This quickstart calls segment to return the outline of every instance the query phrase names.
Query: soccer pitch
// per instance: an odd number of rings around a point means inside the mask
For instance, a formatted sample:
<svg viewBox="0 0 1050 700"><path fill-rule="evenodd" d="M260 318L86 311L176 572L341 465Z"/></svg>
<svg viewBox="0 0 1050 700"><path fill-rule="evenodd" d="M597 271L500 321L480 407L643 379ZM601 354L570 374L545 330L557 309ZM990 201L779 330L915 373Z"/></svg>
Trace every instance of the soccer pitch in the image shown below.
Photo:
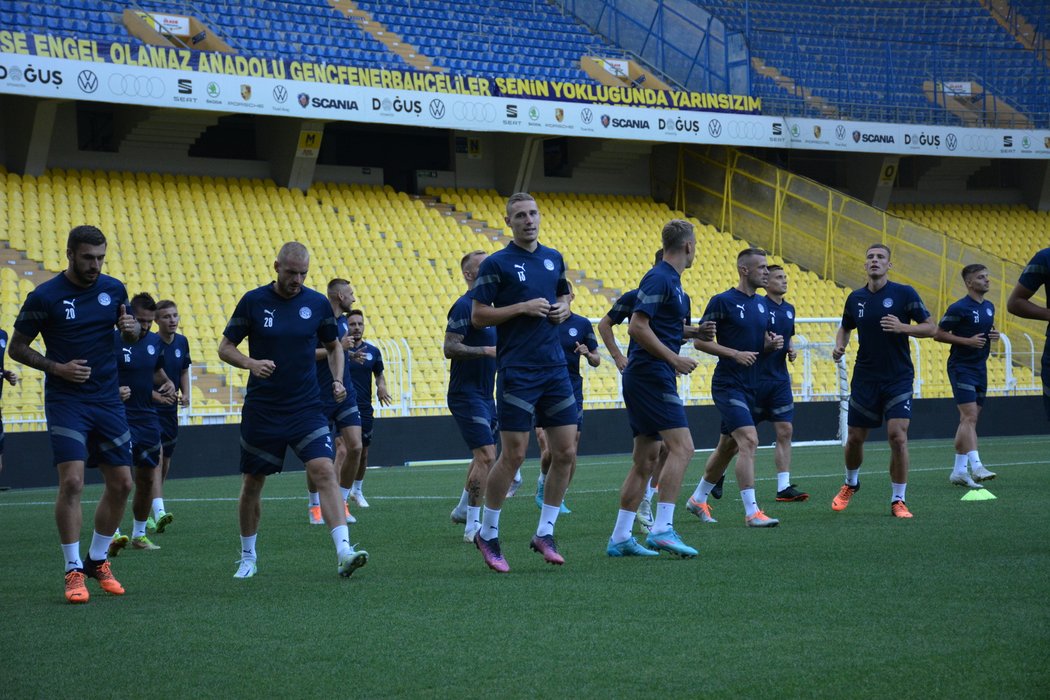
<svg viewBox="0 0 1050 700"><path fill-rule="evenodd" d="M176 519L169 531L155 537L159 552L123 551L113 568L128 593L109 597L90 580L91 603L76 607L65 603L51 489L0 493L0 556L8 568L1 581L0 668L6 697L567 697L744 697L1045 697L1049 676L1050 527L1045 512L1050 483L1050 437L982 439L982 458L999 477L986 484L997 500L961 502L965 489L947 484L953 452L949 441L913 442L908 502L916 517L907 522L890 517L886 445L870 444L858 494L846 512L833 513L829 505L843 478L840 447L796 447L792 479L813 497L806 503L776 504L772 450L759 450L759 506L783 523L776 529L748 530L731 476L714 510L718 525L701 525L682 505L701 473L706 453L697 454L688 472L676 518L678 533L701 552L697 559L611 559L604 555L629 457L622 455L582 458L555 534L568 564L552 568L527 548L538 514L533 495L538 463L526 462L522 489L504 506L500 536L511 574L493 574L448 517L463 485L464 466L372 469L364 484L372 508L357 511L351 539L372 554L371 562L348 580L339 578L328 528L308 525L303 473L274 476L267 485L258 544L259 574L248 581L232 579L238 553L236 464L222 466L231 476L168 481L165 501ZM85 489L85 555L98 487Z"/></svg>

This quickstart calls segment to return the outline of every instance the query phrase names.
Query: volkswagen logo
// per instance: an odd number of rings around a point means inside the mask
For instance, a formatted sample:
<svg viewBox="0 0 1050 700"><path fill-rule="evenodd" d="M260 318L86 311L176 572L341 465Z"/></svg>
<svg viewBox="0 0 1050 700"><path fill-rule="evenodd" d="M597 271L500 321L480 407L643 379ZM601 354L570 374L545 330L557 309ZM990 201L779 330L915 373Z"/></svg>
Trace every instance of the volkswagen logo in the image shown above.
<svg viewBox="0 0 1050 700"><path fill-rule="evenodd" d="M709 132L712 137L717 138L721 135L722 130L722 126L720 121L716 119L709 120L708 128Z"/></svg>
<svg viewBox="0 0 1050 700"><path fill-rule="evenodd" d="M958 139L954 133L949 133L946 137L946 146L948 150L953 151L958 147Z"/></svg>
<svg viewBox="0 0 1050 700"><path fill-rule="evenodd" d="M77 77L77 83L82 92L90 94L95 92L98 87L98 78L96 74L90 70L82 70Z"/></svg>
<svg viewBox="0 0 1050 700"><path fill-rule="evenodd" d="M445 104L439 99L434 98L429 102L429 114L435 119L442 119L445 115Z"/></svg>
<svg viewBox="0 0 1050 700"><path fill-rule="evenodd" d="M590 124L593 120L593 111L589 108L584 108L581 112L581 119L584 124Z"/></svg>
<svg viewBox="0 0 1050 700"><path fill-rule="evenodd" d="M150 77L140 74L112 74L108 81L108 87L111 93L116 96L147 98L162 98L165 91L164 83L159 77Z"/></svg>
<svg viewBox="0 0 1050 700"><path fill-rule="evenodd" d="M846 137L846 127L841 124L836 126L835 134L838 141L844 141Z"/></svg>
<svg viewBox="0 0 1050 700"><path fill-rule="evenodd" d="M286 102L288 98L288 92L286 88L282 85L278 85L273 88L272 94L275 101L282 104Z"/></svg>

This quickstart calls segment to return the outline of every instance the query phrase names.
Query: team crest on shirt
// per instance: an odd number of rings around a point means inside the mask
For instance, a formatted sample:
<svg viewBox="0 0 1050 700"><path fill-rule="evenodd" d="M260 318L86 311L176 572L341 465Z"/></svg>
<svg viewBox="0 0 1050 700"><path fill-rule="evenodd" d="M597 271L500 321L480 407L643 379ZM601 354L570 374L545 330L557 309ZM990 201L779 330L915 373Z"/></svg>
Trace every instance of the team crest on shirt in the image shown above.
<svg viewBox="0 0 1050 700"><path fill-rule="evenodd" d="M181 349L176 349L175 352L175 356L178 360L182 356Z"/></svg>
<svg viewBox="0 0 1050 700"><path fill-rule="evenodd" d="M312 315L312 312L310 308L304 306L299 309L299 316L303 319L310 319Z"/></svg>
<svg viewBox="0 0 1050 700"><path fill-rule="evenodd" d="M764 314L765 312L765 308L763 304L759 303L758 306L758 310L761 311L759 312Z"/></svg>
<svg viewBox="0 0 1050 700"><path fill-rule="evenodd" d="M553 261L549 259L545 259L543 263L545 268L549 271L553 271L555 266L554 265Z"/></svg>
<svg viewBox="0 0 1050 700"><path fill-rule="evenodd" d="M991 317L993 316L993 312L992 308L988 307L987 306L986 311L987 316Z"/></svg>
<svg viewBox="0 0 1050 700"><path fill-rule="evenodd" d="M101 292L97 298L99 304L103 306L108 306L113 302L109 294L105 292Z"/></svg>
<svg viewBox="0 0 1050 700"><path fill-rule="evenodd" d="M570 328L568 332L568 333L571 337L575 337L578 336L578 329L574 328Z"/></svg>
<svg viewBox="0 0 1050 700"><path fill-rule="evenodd" d="M365 359L368 361L372 361L373 357L372 353L369 352L365 354Z"/></svg>
<svg viewBox="0 0 1050 700"><path fill-rule="evenodd" d="M149 355L155 355L156 351L154 346L153 345L149 345L148 347L147 345L147 351Z"/></svg>
<svg viewBox="0 0 1050 700"><path fill-rule="evenodd" d="M786 314L789 319L793 319L794 317L794 315L792 311L787 309Z"/></svg>
<svg viewBox="0 0 1050 700"><path fill-rule="evenodd" d="M892 307L893 305L893 301L891 298L887 298L882 301L884 307L888 309Z"/></svg>
<svg viewBox="0 0 1050 700"><path fill-rule="evenodd" d="M6 339L0 338L0 348L6 348L7 343Z"/></svg>

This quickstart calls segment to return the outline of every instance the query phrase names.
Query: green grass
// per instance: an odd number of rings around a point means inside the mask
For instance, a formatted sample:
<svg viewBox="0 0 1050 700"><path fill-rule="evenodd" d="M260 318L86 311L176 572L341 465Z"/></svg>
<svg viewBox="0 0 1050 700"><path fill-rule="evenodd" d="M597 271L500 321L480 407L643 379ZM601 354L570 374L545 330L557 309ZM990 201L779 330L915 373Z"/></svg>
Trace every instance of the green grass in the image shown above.
<svg viewBox="0 0 1050 700"><path fill-rule="evenodd" d="M338 578L328 529L308 526L302 473L274 476L267 485L259 543L260 573L246 582L232 579L237 553L236 476L169 481L166 496L176 520L155 552L125 551L113 565L128 594L109 597L90 581L90 604L66 605L50 490L0 493L0 558L7 568L0 582L0 672L4 697L258 697L451 697L810 696L831 697L1044 697L1050 674L1048 518L1045 494L1050 490L1050 437L984 439L981 454L1000 477L988 484L997 501L960 502L964 490L946 483L952 452L949 442L914 442L908 500L916 518L905 522L890 517L885 445L870 445L860 492L846 513L832 513L829 503L842 480L840 448L796 448L794 481L814 496L807 504L775 504L771 450L759 452L759 504L783 523L773 530L748 530L732 485L714 510L721 523L704 527L680 506L676 529L702 553L696 560L611 560L604 555L628 458L613 456L582 459L557 534L567 565L551 568L526 548L538 515L532 497L537 464L526 463L523 489L505 507L500 529L511 574L490 573L447 516L463 484L463 468L443 466L373 470L365 482L372 508L360 512L351 537L372 553L371 563L348 580ZM690 490L700 476L703 454L690 467L685 488ZM84 502L97 500L98 488L88 488Z"/></svg>

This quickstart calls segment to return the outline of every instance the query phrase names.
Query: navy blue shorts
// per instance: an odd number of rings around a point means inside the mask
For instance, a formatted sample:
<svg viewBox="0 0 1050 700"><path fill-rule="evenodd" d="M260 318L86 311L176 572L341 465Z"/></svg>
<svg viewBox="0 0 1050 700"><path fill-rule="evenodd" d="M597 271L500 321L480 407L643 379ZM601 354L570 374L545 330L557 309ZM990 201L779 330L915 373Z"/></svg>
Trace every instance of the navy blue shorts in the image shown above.
<svg viewBox="0 0 1050 700"><path fill-rule="evenodd" d="M362 445L367 448L372 441L374 429L374 410L371 404L363 405L359 405L359 417L362 433Z"/></svg>
<svg viewBox="0 0 1050 700"><path fill-rule="evenodd" d="M0 424L0 456L2 456L4 451L4 431L3 426L1 421Z"/></svg>
<svg viewBox="0 0 1050 700"><path fill-rule="evenodd" d="M908 377L891 382L862 380L854 377L851 382L851 391L847 422L849 426L863 428L875 428L880 426L883 421L896 418L911 419L911 405L913 382L913 377Z"/></svg>
<svg viewBox="0 0 1050 700"><path fill-rule="evenodd" d="M736 385L732 385L721 382L712 381L712 394L714 402L721 416L720 433L726 435L730 435L736 430L743 427L755 426L756 421L752 412L755 401L755 394Z"/></svg>
<svg viewBox="0 0 1050 700"><path fill-rule="evenodd" d="M160 433L163 452L163 457L170 458L174 453L177 442L179 426L177 411L173 412L164 412L158 411L157 414L160 427Z"/></svg>
<svg viewBox="0 0 1050 700"><path fill-rule="evenodd" d="M497 376L497 417L501 431L528 432L534 427L557 427L567 425L576 425L579 419L576 398L573 392L567 368L563 365L559 367L529 368L513 367L500 370Z"/></svg>
<svg viewBox="0 0 1050 700"><path fill-rule="evenodd" d="M947 371L953 394L957 404L975 403L979 406L983 406L987 389L987 375L984 367L971 367L949 366Z"/></svg>
<svg viewBox="0 0 1050 700"><path fill-rule="evenodd" d="M1043 392L1044 407L1047 419L1050 420L1050 337L1045 342L1044 349L1041 360L1041 376Z"/></svg>
<svg viewBox="0 0 1050 700"><path fill-rule="evenodd" d="M147 418L134 417L128 422L131 435L131 441L132 465L138 468L157 468L160 464L162 444L160 426L154 415Z"/></svg>
<svg viewBox="0 0 1050 700"><path fill-rule="evenodd" d="M259 409L246 404L242 412L241 433L241 455L240 472L266 476L282 471L286 449L290 447L303 463L320 458L334 459L332 440L327 420L319 406L312 412L280 413L269 407Z"/></svg>
<svg viewBox="0 0 1050 700"><path fill-rule="evenodd" d="M660 431L688 427L684 409L684 403L678 394L674 370L667 364L666 372L654 365L646 365L633 372L629 364L622 376L623 395L629 420L634 436L643 435L650 437L658 436Z"/></svg>
<svg viewBox="0 0 1050 700"><path fill-rule="evenodd" d="M324 412L329 422L330 431L337 434L344 428L357 426L361 426L361 415L356 400L352 401L348 398L339 404L329 403L324 404Z"/></svg>
<svg viewBox="0 0 1050 700"><path fill-rule="evenodd" d="M130 446L131 436L123 403L115 396L112 402L92 403L63 397L58 400L45 401L45 412L55 465L67 462L80 461L91 467L101 464L116 466L129 466L133 463Z"/></svg>
<svg viewBox="0 0 1050 700"><path fill-rule="evenodd" d="M756 391L752 414L756 423L764 421L789 423L793 421L793 394L790 380L767 380L759 383Z"/></svg>
<svg viewBox="0 0 1050 700"><path fill-rule="evenodd" d="M492 398L479 395L460 395L448 396L448 405L451 413L456 422L462 437L470 450L495 444L495 437L498 428L495 403Z"/></svg>
<svg viewBox="0 0 1050 700"><path fill-rule="evenodd" d="M577 416L577 424L578 430L582 430L583 418L583 401L582 378L578 378L570 374L570 379L572 386L574 395L576 398Z"/></svg>

